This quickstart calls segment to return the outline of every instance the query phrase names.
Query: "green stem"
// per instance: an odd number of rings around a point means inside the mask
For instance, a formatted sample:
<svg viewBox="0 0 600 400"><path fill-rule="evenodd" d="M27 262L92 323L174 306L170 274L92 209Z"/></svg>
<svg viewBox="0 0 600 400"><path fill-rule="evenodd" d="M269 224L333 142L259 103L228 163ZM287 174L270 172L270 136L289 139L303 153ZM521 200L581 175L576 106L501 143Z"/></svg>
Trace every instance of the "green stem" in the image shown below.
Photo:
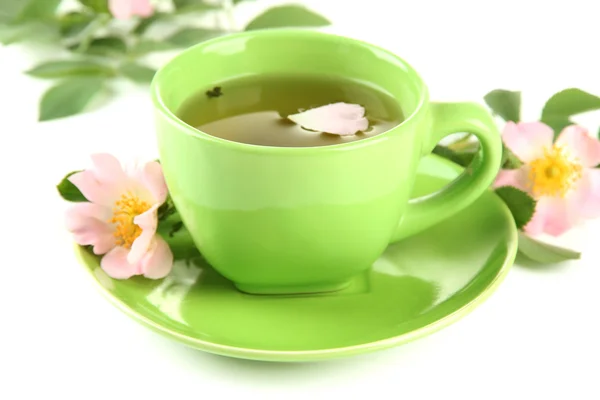
<svg viewBox="0 0 600 400"><path fill-rule="evenodd" d="M106 14L101 14L92 22L85 29L82 34L83 37L76 50L76 52L85 52L89 47L93 39L96 32L100 29L107 25L111 21L111 16Z"/></svg>

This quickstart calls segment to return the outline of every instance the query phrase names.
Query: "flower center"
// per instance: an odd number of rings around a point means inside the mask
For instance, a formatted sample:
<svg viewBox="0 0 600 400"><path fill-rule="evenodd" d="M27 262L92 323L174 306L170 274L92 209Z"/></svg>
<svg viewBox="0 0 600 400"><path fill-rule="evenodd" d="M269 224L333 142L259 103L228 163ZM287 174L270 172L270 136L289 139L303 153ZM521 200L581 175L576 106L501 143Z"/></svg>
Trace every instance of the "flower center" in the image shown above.
<svg viewBox="0 0 600 400"><path fill-rule="evenodd" d="M543 156L529 163L529 178L532 185L532 193L536 196L556 196L563 197L582 176L582 165L568 155L563 148L555 145L550 150L545 149Z"/></svg>
<svg viewBox="0 0 600 400"><path fill-rule="evenodd" d="M116 201L113 210L113 216L110 222L116 225L114 233L115 241L115 245L130 249L133 243L141 234L142 230L138 225L134 223L134 218L148 210L151 206L146 202L141 200L130 193L122 194L120 199Z"/></svg>

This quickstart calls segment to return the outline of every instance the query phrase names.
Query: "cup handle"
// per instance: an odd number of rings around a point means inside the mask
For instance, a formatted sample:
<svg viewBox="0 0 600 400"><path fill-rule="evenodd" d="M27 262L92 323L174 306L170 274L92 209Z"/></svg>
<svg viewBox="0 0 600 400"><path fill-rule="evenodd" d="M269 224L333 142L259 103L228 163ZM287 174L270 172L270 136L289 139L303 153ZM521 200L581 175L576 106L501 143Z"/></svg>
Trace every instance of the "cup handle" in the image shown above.
<svg viewBox="0 0 600 400"><path fill-rule="evenodd" d="M444 137L453 133L463 132L475 134L480 143L480 150L471 163L460 176L443 188L436 192L425 196L410 200L407 209L392 238L392 243L424 230L460 211L475 201L493 182L501 166L502 150L502 143L500 134L489 112L479 104L467 102L463 103L431 103L432 124L431 136L428 140L427 152L431 150Z"/></svg>

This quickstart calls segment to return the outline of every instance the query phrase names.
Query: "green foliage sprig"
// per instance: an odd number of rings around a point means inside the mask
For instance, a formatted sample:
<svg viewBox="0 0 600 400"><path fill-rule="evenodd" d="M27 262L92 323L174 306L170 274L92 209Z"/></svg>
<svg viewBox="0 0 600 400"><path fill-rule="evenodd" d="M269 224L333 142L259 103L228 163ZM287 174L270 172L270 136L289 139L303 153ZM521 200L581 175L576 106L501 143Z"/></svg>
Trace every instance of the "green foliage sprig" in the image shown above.
<svg viewBox="0 0 600 400"><path fill-rule="evenodd" d="M252 0L167 0L161 4L169 11L157 10L147 18L134 18L128 21L117 20L110 12L108 0L77 0L75 9L62 11L63 0L1 0L0 5L0 43L7 45L15 44L44 43L58 46L61 54L30 68L26 73L32 77L57 81L43 95L39 104L39 122L71 116L88 110L93 101L104 95L109 98L116 93L110 90L110 83L115 79L124 78L141 85L148 85L155 73L155 69L143 61L149 54L186 48L208 39L238 31L233 20L234 7ZM329 25L329 20L304 7L297 5L280 5L266 10L247 23L241 30L250 30L283 27L316 27ZM209 15L229 20L228 27L199 27L196 21ZM170 33L162 36L151 35L154 25L172 28Z"/></svg>

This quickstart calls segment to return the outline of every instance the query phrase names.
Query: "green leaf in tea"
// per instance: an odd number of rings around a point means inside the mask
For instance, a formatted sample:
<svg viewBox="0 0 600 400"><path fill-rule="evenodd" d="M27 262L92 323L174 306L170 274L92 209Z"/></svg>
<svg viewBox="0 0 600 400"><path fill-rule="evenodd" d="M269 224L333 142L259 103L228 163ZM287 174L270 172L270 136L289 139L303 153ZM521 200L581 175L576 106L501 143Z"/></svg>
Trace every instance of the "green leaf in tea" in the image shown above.
<svg viewBox="0 0 600 400"><path fill-rule="evenodd" d="M518 229L523 228L531 219L535 211L536 201L528 194L512 186L503 186L495 190L495 192L504 202L508 207L512 214Z"/></svg>
<svg viewBox="0 0 600 400"><path fill-rule="evenodd" d="M110 76L114 75L113 69L105 65L96 62L84 60L68 60L64 61L52 61L43 63L25 72L29 75L40 78L60 78L74 76Z"/></svg>
<svg viewBox="0 0 600 400"><path fill-rule="evenodd" d="M558 263L563 261L580 259L581 253L573 250L556 246L536 240L525 234L524 232L520 231L518 235L518 239L519 243L518 248L521 253L528 258L539 263L546 264Z"/></svg>
<svg viewBox="0 0 600 400"><path fill-rule="evenodd" d="M206 96L209 98L214 98L219 97L223 95L222 90L223 89L219 86L214 87L214 88L207 91L206 92Z"/></svg>
<svg viewBox="0 0 600 400"><path fill-rule="evenodd" d="M245 31L271 28L288 27L317 27L330 25L330 21L324 17L302 6L290 5L272 7L259 15L249 22L245 28Z"/></svg>
<svg viewBox="0 0 600 400"><path fill-rule="evenodd" d="M78 188L72 183L67 179L72 175L81 171L73 171L66 175L62 180L57 186L57 190L63 199L72 202L84 202L88 201Z"/></svg>
<svg viewBox="0 0 600 400"><path fill-rule="evenodd" d="M119 68L119 72L126 77L131 80L137 83L150 83L152 80L157 70L138 64L134 63L126 63Z"/></svg>
<svg viewBox="0 0 600 400"><path fill-rule="evenodd" d="M109 11L108 4L108 0L78 0L81 4L97 13L101 13L106 14L110 13Z"/></svg>
<svg viewBox="0 0 600 400"><path fill-rule="evenodd" d="M104 79L91 77L80 77L78 78L73 78L63 81L47 90L42 97L40 104L39 117L39 121L46 121L65 117L77 114L83 112L93 98L100 93L103 87Z"/></svg>
<svg viewBox="0 0 600 400"><path fill-rule="evenodd" d="M600 97L594 95L576 88L570 88L559 92L553 95L546 103L542 111L541 121L554 128L555 137L559 135L562 129L567 126L574 123L569 119L575 115L600 109Z"/></svg>
<svg viewBox="0 0 600 400"><path fill-rule="evenodd" d="M175 33L166 39L170 43L179 47L189 47L206 40L223 35L223 34L227 33L221 30L210 29L193 28L185 28Z"/></svg>
<svg viewBox="0 0 600 400"><path fill-rule="evenodd" d="M521 93L516 91L510 91L501 89L497 89L490 92L484 96L484 100L494 113L502 118L506 121L512 121L516 123L520 121L521 97Z"/></svg>

